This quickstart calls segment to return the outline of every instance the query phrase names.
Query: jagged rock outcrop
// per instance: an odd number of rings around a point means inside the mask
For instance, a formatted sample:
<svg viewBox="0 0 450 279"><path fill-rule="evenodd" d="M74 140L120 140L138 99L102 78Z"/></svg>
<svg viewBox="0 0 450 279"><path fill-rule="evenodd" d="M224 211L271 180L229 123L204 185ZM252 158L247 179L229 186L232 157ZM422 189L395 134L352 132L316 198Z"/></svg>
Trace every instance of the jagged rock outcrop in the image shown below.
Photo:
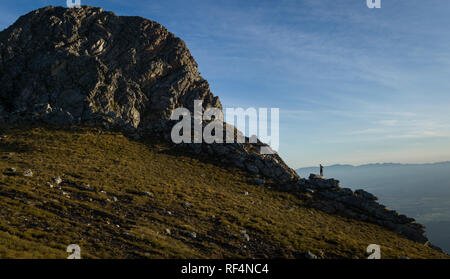
<svg viewBox="0 0 450 279"><path fill-rule="evenodd" d="M158 23L138 17L120 17L110 12L105 12L98 8L85 7L79 8L46 7L32 12L19 18L16 23L0 33L0 80L3 86L0 92L0 112L4 118L22 117L30 115L44 119L56 124L74 124L105 121L111 124L131 128L148 128L165 119L169 119L173 109L180 106L192 109L194 99L203 100L203 106L221 108L220 100L211 93L208 83L199 74L196 63L183 41L175 36Z"/></svg>
<svg viewBox="0 0 450 279"><path fill-rule="evenodd" d="M341 188L337 179L326 179L320 175L311 174L309 179L299 179L296 183L284 185L287 190L308 193L310 198L309 202L312 207L319 209L331 214L338 214L363 221L375 223L388 228L414 241L426 244L428 240L424 233L424 226L415 222L415 219L405 216L387 208L377 202L377 197L361 189L354 191L348 188Z"/></svg>
<svg viewBox="0 0 450 279"><path fill-rule="evenodd" d="M88 124L103 125L108 128L118 128L138 136L155 131L169 140L171 127L175 124L170 118L175 108L184 107L194 112L194 100L202 100L202 110L209 108L223 109L219 100L210 90L208 82L201 77L196 63L184 42L158 23L139 17L120 17L111 12L105 12L98 8L86 7L70 9L59 7L45 7L20 17L14 24L0 33L0 122L10 122L36 120L58 125L71 125ZM246 170L250 173L272 179L283 189L315 193L311 205L326 211L380 224L396 231L415 241L426 243L423 228L412 219L389 210L377 203L374 196L362 190L354 192L349 189L341 189L337 180L313 176L309 180L301 179L276 153L263 155L260 148L270 148L263 143L259 142L255 144L246 143L206 144L182 144L195 152L202 152Z"/></svg>

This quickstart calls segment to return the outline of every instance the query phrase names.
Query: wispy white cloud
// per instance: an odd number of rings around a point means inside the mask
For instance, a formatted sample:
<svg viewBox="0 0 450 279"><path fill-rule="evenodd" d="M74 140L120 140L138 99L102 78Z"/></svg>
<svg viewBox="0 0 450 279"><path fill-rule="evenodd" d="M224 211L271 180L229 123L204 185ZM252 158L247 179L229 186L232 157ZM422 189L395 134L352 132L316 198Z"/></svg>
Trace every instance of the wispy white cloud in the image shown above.
<svg viewBox="0 0 450 279"><path fill-rule="evenodd" d="M433 120L431 121L424 120L424 116L416 116L417 118L390 119L386 120L387 119L377 120L372 122L372 127L359 130L354 130L346 132L345 135L353 136L356 135L365 135L366 137L359 139L366 141L373 141L403 139L413 139L440 138L446 138L450 137L450 124L447 122L441 122ZM348 140L354 141L356 139L353 138Z"/></svg>

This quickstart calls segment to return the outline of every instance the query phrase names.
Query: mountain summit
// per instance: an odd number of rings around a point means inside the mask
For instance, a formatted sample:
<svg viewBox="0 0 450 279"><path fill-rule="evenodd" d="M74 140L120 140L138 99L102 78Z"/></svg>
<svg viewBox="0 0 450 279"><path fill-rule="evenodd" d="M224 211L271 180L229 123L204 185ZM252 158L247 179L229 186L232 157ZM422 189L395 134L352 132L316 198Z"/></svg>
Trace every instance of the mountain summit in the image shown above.
<svg viewBox="0 0 450 279"><path fill-rule="evenodd" d="M19 18L16 23L0 33L1 64L0 75L3 86L0 96L0 111L4 118L9 114L18 115L33 114L54 123L75 124L104 121L134 128L147 128L169 118L173 109L180 106L192 109L195 100L202 100L204 107L221 107L219 99L212 94L207 81L201 77L194 59L183 41L175 36L158 23L139 17L120 17L111 12L105 12L100 8L85 7L79 8L46 7L32 12Z"/></svg>

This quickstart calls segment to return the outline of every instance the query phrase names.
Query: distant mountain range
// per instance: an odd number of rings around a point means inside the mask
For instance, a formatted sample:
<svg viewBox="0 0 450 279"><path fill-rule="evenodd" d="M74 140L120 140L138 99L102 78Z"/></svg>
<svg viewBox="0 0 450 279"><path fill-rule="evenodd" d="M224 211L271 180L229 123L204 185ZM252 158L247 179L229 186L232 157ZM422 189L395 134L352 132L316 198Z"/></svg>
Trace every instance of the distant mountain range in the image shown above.
<svg viewBox="0 0 450 279"><path fill-rule="evenodd" d="M448 166L450 165L450 161L445 161L447 162L428 163L422 164L413 164L391 163L378 163L359 165L356 166L348 164L336 164L324 167L328 170L332 170L330 171L336 170L347 169L360 169L369 168L392 167L418 167L441 166ZM316 167L309 167L299 168L295 170L300 174L301 172L305 177L306 175L305 174L309 172L318 172L319 168L318 166Z"/></svg>
<svg viewBox="0 0 450 279"><path fill-rule="evenodd" d="M328 178L335 178L341 181L341 186L356 189L364 189L374 194L379 197L381 203L414 218L420 223L424 224L427 228L427 234L432 242L439 246L450 253L450 162L438 162L440 163L416 164L382 163L362 165L358 166L339 164L324 167L324 176ZM303 177L308 177L310 173L319 173L319 166L296 169L297 173Z"/></svg>

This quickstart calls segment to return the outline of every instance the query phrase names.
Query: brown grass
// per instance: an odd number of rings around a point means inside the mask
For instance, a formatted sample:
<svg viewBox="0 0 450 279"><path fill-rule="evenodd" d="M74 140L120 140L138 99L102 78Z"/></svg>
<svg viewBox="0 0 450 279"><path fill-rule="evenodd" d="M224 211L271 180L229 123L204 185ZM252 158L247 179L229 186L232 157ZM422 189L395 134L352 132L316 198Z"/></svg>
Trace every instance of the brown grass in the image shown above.
<svg viewBox="0 0 450 279"><path fill-rule="evenodd" d="M381 246L383 258L398 258L402 256L413 258L442 258L446 256L376 225L332 215L306 207L300 197L274 190L275 185L269 183L270 188L252 185L253 176L235 168L222 166L207 158L196 157L153 139L137 142L115 132L103 132L99 129L82 127L60 129L43 126L26 126L8 127L4 125L0 127L0 135L8 135L0 143L0 191L0 258L67 258L66 246L73 243L80 245L82 258L295 258L307 251L330 258L366 258L365 249L372 242ZM46 184L59 174L63 179L62 189L51 188ZM25 177L21 174L27 169L33 170L34 177ZM246 242L241 235L240 230L246 230L251 240ZM154 197L145 196L142 192L152 192ZM197 238L190 237L191 232L197 232ZM7 171L11 167L17 168L17 172Z"/></svg>

